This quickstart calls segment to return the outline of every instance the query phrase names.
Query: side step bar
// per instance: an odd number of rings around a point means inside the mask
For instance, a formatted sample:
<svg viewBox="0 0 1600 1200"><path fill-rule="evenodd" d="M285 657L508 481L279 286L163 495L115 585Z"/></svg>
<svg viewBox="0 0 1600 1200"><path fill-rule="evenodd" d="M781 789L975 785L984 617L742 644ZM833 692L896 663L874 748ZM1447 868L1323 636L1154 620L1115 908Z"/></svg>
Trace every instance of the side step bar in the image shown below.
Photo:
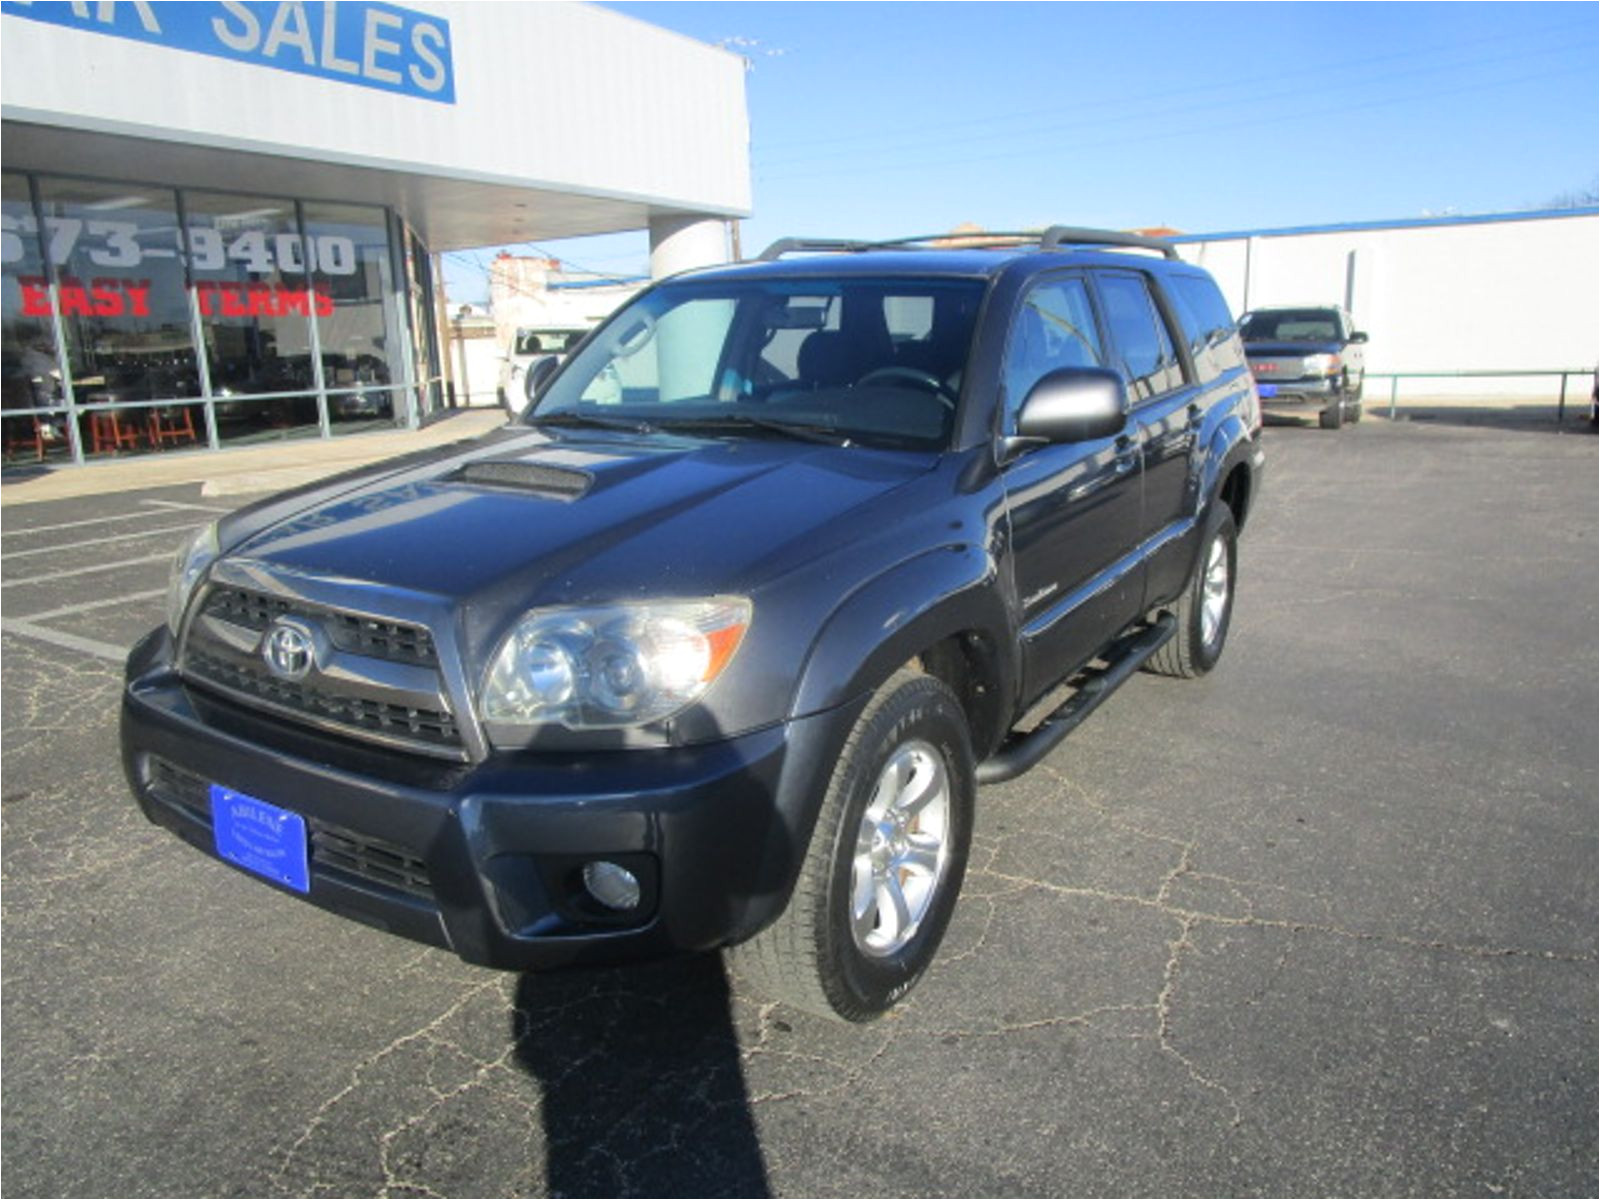
<svg viewBox="0 0 1600 1200"><path fill-rule="evenodd" d="M1109 664L1104 668L1087 672L1088 678L1060 707L1050 714L1029 734L1009 737L997 753L978 765L975 778L981 786L1014 779L1033 767L1066 737L1176 632L1176 620L1171 613L1163 613L1150 625L1119 640L1106 654Z"/></svg>

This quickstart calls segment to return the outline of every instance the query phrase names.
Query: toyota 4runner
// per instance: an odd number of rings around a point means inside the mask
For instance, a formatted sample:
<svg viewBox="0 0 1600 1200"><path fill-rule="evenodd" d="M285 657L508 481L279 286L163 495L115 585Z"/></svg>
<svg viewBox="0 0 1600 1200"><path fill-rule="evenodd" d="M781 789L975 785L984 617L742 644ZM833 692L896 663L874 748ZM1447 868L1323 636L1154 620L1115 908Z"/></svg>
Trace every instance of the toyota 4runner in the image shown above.
<svg viewBox="0 0 1600 1200"><path fill-rule="evenodd" d="M981 248L784 241L752 263L693 272L656 284L614 315L539 387L522 419L483 438L389 462L246 507L198 533L175 561L166 622L131 651L121 714L124 767L144 814L200 848L322 907L496 967L535 968L734 946L736 969L778 998L849 1020L872 1018L905 994L932 960L963 883L978 788L1030 768L1139 667L1186 678L1207 673L1226 644L1237 576L1236 540L1262 484L1259 404L1229 310L1211 277L1150 238L1059 228ZM1047 696L1055 706L1040 723L1019 724Z"/></svg>

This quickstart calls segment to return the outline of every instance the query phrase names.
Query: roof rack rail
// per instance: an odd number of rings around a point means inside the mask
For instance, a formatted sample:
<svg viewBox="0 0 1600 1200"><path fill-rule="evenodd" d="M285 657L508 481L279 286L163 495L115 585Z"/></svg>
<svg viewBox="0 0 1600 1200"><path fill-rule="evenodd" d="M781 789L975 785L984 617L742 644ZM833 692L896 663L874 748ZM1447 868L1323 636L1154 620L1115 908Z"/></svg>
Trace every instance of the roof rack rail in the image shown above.
<svg viewBox="0 0 1600 1200"><path fill-rule="evenodd" d="M771 262L791 253L821 252L850 253L881 249L927 249L946 248L979 249L1012 245L1034 245L1044 250L1078 247L1101 247L1143 249L1159 252L1166 258L1176 260L1179 256L1172 243L1158 238L1133 233L1063 226L1053 226L1043 232L997 232L943 233L873 241L838 239L786 238L771 243L754 261Z"/></svg>
<svg viewBox="0 0 1600 1200"><path fill-rule="evenodd" d="M1098 246L1145 249L1159 252L1166 258L1175 260L1180 257L1174 245L1166 240L1139 234L1063 226L1052 226L1040 237L1039 244L1042 249L1054 249L1078 246Z"/></svg>
<svg viewBox="0 0 1600 1200"><path fill-rule="evenodd" d="M769 244L754 261L766 262L775 261L788 253L819 252L842 252L857 251L869 248L873 243L862 241L838 239L784 238Z"/></svg>

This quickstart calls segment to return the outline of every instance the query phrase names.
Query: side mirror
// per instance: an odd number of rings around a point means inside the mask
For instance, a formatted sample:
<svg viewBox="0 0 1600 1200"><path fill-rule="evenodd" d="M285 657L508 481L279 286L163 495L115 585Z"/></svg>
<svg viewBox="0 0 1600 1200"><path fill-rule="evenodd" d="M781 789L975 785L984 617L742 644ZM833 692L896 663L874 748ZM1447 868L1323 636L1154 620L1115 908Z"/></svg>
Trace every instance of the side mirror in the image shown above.
<svg viewBox="0 0 1600 1200"><path fill-rule="evenodd" d="M1353 332L1350 339L1351 343L1356 344L1364 344L1368 342L1368 335L1364 332Z"/></svg>
<svg viewBox="0 0 1600 1200"><path fill-rule="evenodd" d="M1030 445L1087 441L1113 436L1124 429L1129 408L1127 392L1122 376L1114 371L1098 368L1064 368L1046 374L1031 389L1018 412L1016 436L1006 439L1004 458L1010 459Z"/></svg>
<svg viewBox="0 0 1600 1200"><path fill-rule="evenodd" d="M526 397L530 402L536 399L539 392L557 370L559 363L554 357L545 357L535 361L525 371L524 385Z"/></svg>

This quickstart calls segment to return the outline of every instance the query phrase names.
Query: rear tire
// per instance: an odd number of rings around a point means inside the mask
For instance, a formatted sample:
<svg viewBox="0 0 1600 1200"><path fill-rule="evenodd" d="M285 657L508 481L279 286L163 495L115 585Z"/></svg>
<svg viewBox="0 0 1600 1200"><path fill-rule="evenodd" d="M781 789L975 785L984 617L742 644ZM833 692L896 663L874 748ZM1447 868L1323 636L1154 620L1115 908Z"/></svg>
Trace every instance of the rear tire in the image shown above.
<svg viewBox="0 0 1600 1200"><path fill-rule="evenodd" d="M1179 678L1196 678L1209 672L1220 658L1229 629L1236 579L1237 545L1236 527L1231 510L1219 500L1214 502L1203 526L1204 534L1192 576L1173 609L1177 627L1175 633L1144 665L1148 671Z"/></svg>
<svg viewBox="0 0 1600 1200"><path fill-rule="evenodd" d="M909 991L931 963L955 906L969 853L976 787L973 755L964 711L950 687L932 677L903 669L888 680L874 695L850 733L831 778L795 889L786 910L771 926L729 952L734 971L770 997L824 1017L860 1023L878 1017Z"/></svg>

